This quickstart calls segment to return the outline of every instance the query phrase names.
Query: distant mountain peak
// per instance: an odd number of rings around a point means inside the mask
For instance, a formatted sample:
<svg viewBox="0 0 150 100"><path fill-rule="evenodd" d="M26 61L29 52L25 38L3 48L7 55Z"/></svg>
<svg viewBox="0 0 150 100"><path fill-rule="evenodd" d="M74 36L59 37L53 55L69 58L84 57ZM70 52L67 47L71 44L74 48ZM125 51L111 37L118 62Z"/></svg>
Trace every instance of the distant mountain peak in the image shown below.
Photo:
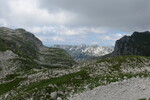
<svg viewBox="0 0 150 100"><path fill-rule="evenodd" d="M57 48L61 48L67 51L74 59L79 60L83 60L95 57L99 57L107 54L112 52L113 50L113 46L108 47L110 46L104 47L106 46L91 45L85 45L81 44L83 45L57 45L51 46Z"/></svg>

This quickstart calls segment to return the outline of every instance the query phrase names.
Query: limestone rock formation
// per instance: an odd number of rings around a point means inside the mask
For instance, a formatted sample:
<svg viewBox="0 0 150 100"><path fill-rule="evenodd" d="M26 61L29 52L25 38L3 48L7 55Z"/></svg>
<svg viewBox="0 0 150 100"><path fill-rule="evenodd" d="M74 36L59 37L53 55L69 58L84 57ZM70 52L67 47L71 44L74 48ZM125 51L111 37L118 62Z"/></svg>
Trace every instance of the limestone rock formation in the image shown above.
<svg viewBox="0 0 150 100"><path fill-rule="evenodd" d="M125 36L118 40L116 42L114 51L110 54L110 56L114 56L125 55L135 55L146 56L150 56L150 32L148 31L144 32L135 32L130 36Z"/></svg>

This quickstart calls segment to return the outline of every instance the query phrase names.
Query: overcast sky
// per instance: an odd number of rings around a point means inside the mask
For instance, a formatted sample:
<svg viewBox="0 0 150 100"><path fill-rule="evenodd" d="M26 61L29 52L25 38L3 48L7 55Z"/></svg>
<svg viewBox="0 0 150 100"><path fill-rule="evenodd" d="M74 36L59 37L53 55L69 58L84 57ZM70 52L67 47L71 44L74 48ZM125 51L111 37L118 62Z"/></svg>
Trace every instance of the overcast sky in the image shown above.
<svg viewBox="0 0 150 100"><path fill-rule="evenodd" d="M135 31L150 31L150 0L0 0L0 26L3 26L11 28L23 28L33 33L44 42L45 45L49 46L55 44L71 44L76 45L80 44L97 45L114 45L115 41L124 35L129 35Z"/></svg>

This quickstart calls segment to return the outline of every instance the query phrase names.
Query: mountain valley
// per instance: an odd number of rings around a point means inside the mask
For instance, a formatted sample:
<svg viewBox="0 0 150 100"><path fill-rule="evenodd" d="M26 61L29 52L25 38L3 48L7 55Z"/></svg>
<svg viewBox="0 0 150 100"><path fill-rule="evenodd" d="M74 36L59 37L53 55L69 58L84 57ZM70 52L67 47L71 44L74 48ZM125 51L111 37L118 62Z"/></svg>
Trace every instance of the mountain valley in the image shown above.
<svg viewBox="0 0 150 100"><path fill-rule="evenodd" d="M43 45L42 42L31 33L23 29L10 29L5 27L1 27L0 30L0 100L94 100L100 100L98 99L108 100L112 99L113 100L149 100L150 98L149 94L150 94L149 88L150 80L150 63L149 48L150 32L134 32L134 34L130 36L125 36L119 40L116 41L115 49L105 47L91 46L87 46L83 45L79 46L64 46L58 45L50 48ZM107 56L103 58L96 60L87 60L86 55L91 56L101 56L107 54ZM80 63L74 60L80 60L84 59L84 62ZM86 54L80 58L79 55ZM132 95L133 92L136 95Z"/></svg>

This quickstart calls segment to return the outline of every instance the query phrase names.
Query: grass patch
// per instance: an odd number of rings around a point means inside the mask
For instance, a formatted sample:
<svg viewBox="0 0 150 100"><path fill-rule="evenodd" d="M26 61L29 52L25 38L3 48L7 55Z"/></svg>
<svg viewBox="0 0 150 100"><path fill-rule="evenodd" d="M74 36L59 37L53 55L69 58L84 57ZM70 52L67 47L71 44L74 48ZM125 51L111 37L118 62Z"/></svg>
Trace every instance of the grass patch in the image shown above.
<svg viewBox="0 0 150 100"><path fill-rule="evenodd" d="M26 80L23 78L16 78L16 79L10 82L2 84L0 84L0 95L1 95L11 90L16 88L19 84L21 81Z"/></svg>
<svg viewBox="0 0 150 100"><path fill-rule="evenodd" d="M6 76L5 79L6 80L11 80L20 75L18 74L10 74Z"/></svg>
<svg viewBox="0 0 150 100"><path fill-rule="evenodd" d="M75 72L77 73L72 73L67 75L61 76L63 77L51 78L52 79L43 80L39 82L30 84L30 85L26 87L22 87L22 88L18 90L17 89L18 93L19 94L15 96L10 99L14 99L18 100L23 98L21 97L28 97L30 94L30 97L33 92L35 96L35 97L39 99L41 96L38 95L40 94L35 95L37 94L35 93L40 93L38 92L43 90L47 92L45 93L49 93L49 94L55 91L56 91L60 90L64 92L68 91L66 92L73 90L73 89L77 91L80 91L78 90L82 91L83 89L81 88L82 86L85 82L85 81L90 79L89 74L88 76L87 72L82 70L83 71ZM56 86L58 87L50 87L47 85L51 84ZM59 95L64 98L65 98L67 94L62 94L64 95ZM21 91L23 92L19 93ZM68 88L71 87L73 88Z"/></svg>
<svg viewBox="0 0 150 100"><path fill-rule="evenodd" d="M56 84L57 86L61 86L63 84L71 84L71 83L75 85L76 85L80 86L78 85L82 84L83 81L89 79L90 78L87 73L86 71L80 71L80 72L68 74L69 75L65 75L61 77L48 79L49 80L44 80L38 83L35 83L29 86L26 90L27 91L31 90L35 88L41 88L50 84ZM76 77L82 77L80 79Z"/></svg>
<svg viewBox="0 0 150 100"><path fill-rule="evenodd" d="M150 57L139 56L133 55L126 55L124 56L119 56L113 57L102 59L97 61L96 63L107 62L108 62L112 63L116 61L122 63L123 62L127 62L129 60L135 60L136 59L139 64L141 62L141 58L143 58L150 59Z"/></svg>
<svg viewBox="0 0 150 100"><path fill-rule="evenodd" d="M82 69L81 71L65 75L60 77L52 78L29 84L28 86L24 86L16 90L18 94L14 95L16 96L11 97L11 99L16 100L22 100L25 96L25 98L34 97L33 99L38 100L40 100L42 96L45 99L50 99L50 94L53 92L62 91L63 93L64 94L59 94L59 97L61 97L65 100L69 93L79 93L85 90L86 89L92 89L99 86L108 84L112 82L115 82L129 79L135 77L139 77L143 78L146 77L150 77L150 72L146 71L136 72L138 73L130 72L124 72L120 70L125 67L120 67L124 62L131 63L133 62L133 60L138 63L149 61L149 57L147 60L145 57L135 56L125 56L121 57L122 56L119 57L109 58L97 61L97 63L87 65L83 67L80 68ZM106 61L106 65L100 65L97 64L103 62L105 63ZM46 69L42 71L43 73L48 70L50 69ZM133 64L134 65L130 67L138 67ZM110 62L111 64L108 63L108 66L107 63L108 62ZM129 67L131 66L126 66ZM100 71L100 75L99 73ZM101 73L102 71L102 75Z"/></svg>
<svg viewBox="0 0 150 100"><path fill-rule="evenodd" d="M10 48L4 44L4 40L0 38L0 51L3 51L1 52L8 50Z"/></svg>
<svg viewBox="0 0 150 100"><path fill-rule="evenodd" d="M140 100L150 100L150 98L143 98L141 99L137 99Z"/></svg>

